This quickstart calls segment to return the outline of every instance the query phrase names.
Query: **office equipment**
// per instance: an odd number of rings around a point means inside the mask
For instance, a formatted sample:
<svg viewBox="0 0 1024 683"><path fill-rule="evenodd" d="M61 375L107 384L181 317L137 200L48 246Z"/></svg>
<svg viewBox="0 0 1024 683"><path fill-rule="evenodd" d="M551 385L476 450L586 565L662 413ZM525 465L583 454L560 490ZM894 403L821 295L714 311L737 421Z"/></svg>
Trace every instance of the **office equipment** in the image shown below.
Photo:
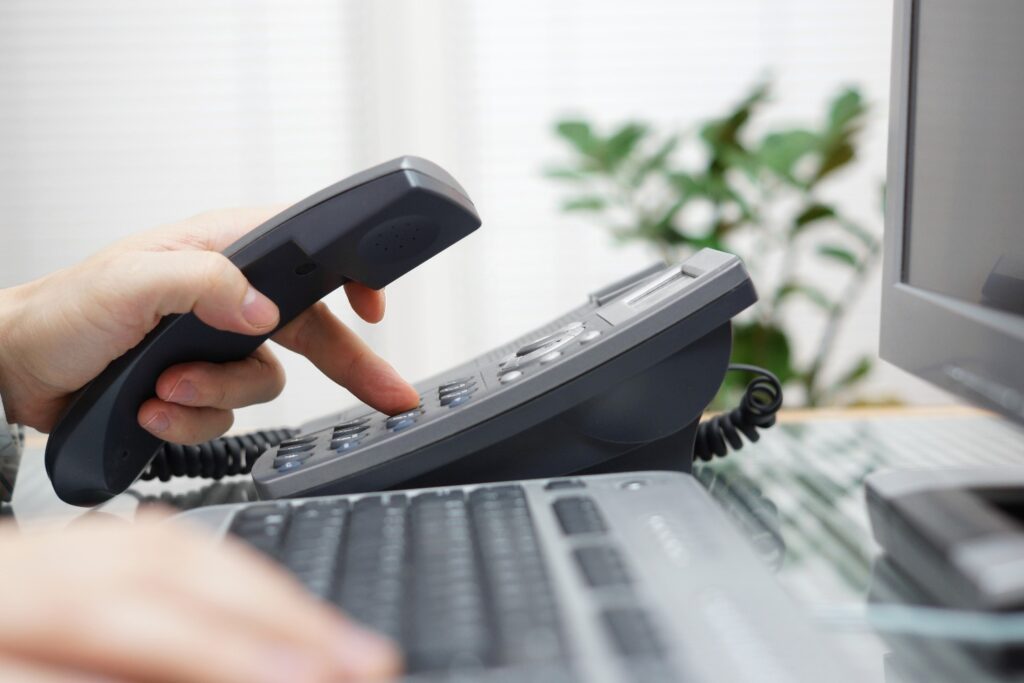
<svg viewBox="0 0 1024 683"><path fill-rule="evenodd" d="M754 289L738 258L706 248L681 263L649 269L592 294L587 303L515 341L416 385L423 398L419 409L389 417L360 406L311 421L300 428L297 436L262 454L251 471L261 498L319 495L638 469L669 469L689 472L694 450L705 459L740 445L740 433L756 441L756 428L770 426L783 398L777 381L759 377L736 412L698 427L700 416L722 382L731 348L730 319L756 300Z"/></svg>
<svg viewBox="0 0 1024 683"><path fill-rule="evenodd" d="M997 0L980 0L969 5L953 0L898 0L895 13L880 354L885 359L937 385L1017 421L1024 422L1024 234L1024 193L1019 192L1024 173L1024 138L1018 113L1024 104L1024 90L1017 77L1024 64L1018 38L1024 30L1024 6Z"/></svg>
<svg viewBox="0 0 1024 683"><path fill-rule="evenodd" d="M1021 610L1024 606L1024 532L1021 515L1024 510L1024 465L1004 466L932 469L924 471L902 470L880 472L866 480L866 493L875 536L905 572L930 594L941 596L942 604L962 609L985 610Z"/></svg>
<svg viewBox="0 0 1024 683"><path fill-rule="evenodd" d="M1020 227L1024 211L1024 139L1018 113L1024 97L1018 74L1024 65L1018 37L1024 29L1024 4L984 0L966 5L955 0L900 0L896 5L881 345L881 357L961 396L1024 424L1024 230ZM1024 499L1024 479L1019 468L878 472L867 478L867 500L875 537L898 567L939 601L950 607L1005 610L1024 606L1021 504ZM1016 438L1018 452L1024 454L1024 438Z"/></svg>
<svg viewBox="0 0 1024 683"><path fill-rule="evenodd" d="M314 194L253 230L223 251L256 288L278 304L281 326L330 292L352 279L377 290L475 230L481 224L471 201L455 179L434 163L413 157L403 157L362 172ZM126 489L149 463L162 442L137 425L137 408L152 394L158 374L173 364L199 360L218 362L241 360L272 335L251 336L214 330L191 314L165 317L139 345L115 361L77 394L51 435L46 450L47 471L59 496L69 503L85 505L97 504Z"/></svg>
<svg viewBox="0 0 1024 683"><path fill-rule="evenodd" d="M694 478L674 472L630 473L208 507L184 515L222 533L238 535L291 570L312 592L340 605L359 620L395 638L403 646L409 671L417 680L532 681L800 681L845 680L846 673L832 651L792 607L778 586Z"/></svg>

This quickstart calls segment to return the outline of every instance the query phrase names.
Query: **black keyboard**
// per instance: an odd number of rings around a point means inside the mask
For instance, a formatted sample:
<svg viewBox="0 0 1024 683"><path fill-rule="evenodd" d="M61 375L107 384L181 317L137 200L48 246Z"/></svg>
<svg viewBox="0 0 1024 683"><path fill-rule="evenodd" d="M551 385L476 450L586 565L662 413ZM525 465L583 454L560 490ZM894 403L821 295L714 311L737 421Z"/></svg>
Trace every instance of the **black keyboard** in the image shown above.
<svg viewBox="0 0 1024 683"><path fill-rule="evenodd" d="M554 675L566 658L565 638L558 608L524 492L519 485L483 487L471 491L427 492L416 495L386 494L360 498L353 503L343 500L307 501L299 507L288 503L267 503L244 508L233 520L231 531L285 566L318 596L338 605L354 618L396 640L404 649L408 673L481 669L517 665L544 665ZM609 630L621 635L625 649L638 630L635 614L608 614ZM576 528L584 521L560 514Z"/></svg>

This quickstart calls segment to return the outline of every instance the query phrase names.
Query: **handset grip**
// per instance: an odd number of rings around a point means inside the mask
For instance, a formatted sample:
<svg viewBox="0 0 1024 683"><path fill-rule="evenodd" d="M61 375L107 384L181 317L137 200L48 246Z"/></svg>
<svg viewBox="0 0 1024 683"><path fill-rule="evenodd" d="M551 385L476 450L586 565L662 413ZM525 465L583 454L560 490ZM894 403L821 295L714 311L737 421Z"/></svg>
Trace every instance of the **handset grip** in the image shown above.
<svg viewBox="0 0 1024 683"><path fill-rule="evenodd" d="M253 286L278 304L281 327L343 283L353 280L378 290L476 229L481 224L473 204L459 184L439 166L417 157L402 157L350 177L298 203L258 227L222 252L244 273ZM272 334L253 336L215 330L190 313L165 317L137 346L113 362L75 396L48 440L45 467L60 499L75 505L96 505L125 490L140 475L162 442L141 427L136 419L139 406L154 394L157 377L169 366L190 361L229 362L247 357Z"/></svg>

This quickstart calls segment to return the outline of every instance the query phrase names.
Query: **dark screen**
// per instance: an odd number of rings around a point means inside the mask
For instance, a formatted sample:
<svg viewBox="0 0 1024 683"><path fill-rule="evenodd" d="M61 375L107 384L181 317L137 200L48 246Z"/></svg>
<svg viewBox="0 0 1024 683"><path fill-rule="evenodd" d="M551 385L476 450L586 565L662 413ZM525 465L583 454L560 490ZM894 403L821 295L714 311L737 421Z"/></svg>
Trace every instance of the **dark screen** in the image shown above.
<svg viewBox="0 0 1024 683"><path fill-rule="evenodd" d="M910 125L912 147L903 279L909 284L965 301L1024 315L1024 0L921 0L917 11L914 92Z"/></svg>

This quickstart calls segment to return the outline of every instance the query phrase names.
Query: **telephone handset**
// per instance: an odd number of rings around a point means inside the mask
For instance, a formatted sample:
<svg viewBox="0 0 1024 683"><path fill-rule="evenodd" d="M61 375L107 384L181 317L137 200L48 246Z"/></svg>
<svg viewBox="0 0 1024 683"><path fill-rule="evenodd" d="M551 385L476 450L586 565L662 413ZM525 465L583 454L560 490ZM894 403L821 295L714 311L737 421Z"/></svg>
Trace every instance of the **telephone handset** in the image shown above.
<svg viewBox="0 0 1024 683"><path fill-rule="evenodd" d="M281 326L345 282L353 280L378 290L475 230L481 223L473 204L458 182L442 168L426 160L407 156L371 168L318 192L262 224L223 251L251 282L279 306ZM136 417L138 408L153 392L157 376L170 365L197 360L224 362L245 358L270 336L250 336L214 330L192 314L168 316L136 347L110 364L105 371L77 394L49 438L46 449L46 469L57 493L66 503L96 505L125 490L142 473L162 443L139 426Z"/></svg>

